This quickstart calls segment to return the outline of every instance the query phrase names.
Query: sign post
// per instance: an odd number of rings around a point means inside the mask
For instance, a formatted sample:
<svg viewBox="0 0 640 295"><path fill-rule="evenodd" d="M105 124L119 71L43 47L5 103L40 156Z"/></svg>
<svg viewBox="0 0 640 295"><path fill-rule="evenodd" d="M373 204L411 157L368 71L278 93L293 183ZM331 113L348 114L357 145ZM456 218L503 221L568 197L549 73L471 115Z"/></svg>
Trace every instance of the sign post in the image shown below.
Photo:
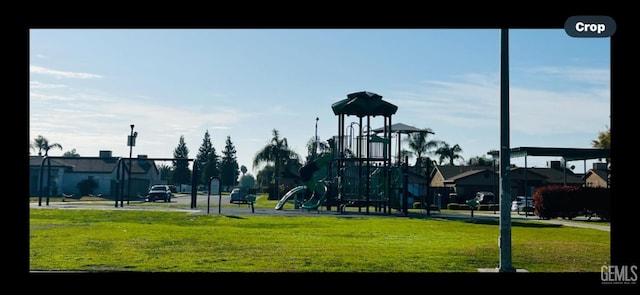
<svg viewBox="0 0 640 295"><path fill-rule="evenodd" d="M213 193L214 194L218 194L221 199L220 185L220 181L218 178L212 177L210 180L207 205L207 214L209 214L210 195ZM220 215L220 200L219 203L219 207L218 205L219 210L218 210Z"/></svg>

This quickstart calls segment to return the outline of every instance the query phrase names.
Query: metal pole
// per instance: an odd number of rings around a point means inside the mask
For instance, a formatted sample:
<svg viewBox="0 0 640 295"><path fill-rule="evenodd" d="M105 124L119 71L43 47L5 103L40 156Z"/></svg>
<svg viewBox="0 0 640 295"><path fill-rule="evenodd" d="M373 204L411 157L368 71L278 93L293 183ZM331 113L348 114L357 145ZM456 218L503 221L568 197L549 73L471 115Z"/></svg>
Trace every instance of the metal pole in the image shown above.
<svg viewBox="0 0 640 295"><path fill-rule="evenodd" d="M127 205L129 205L130 199L131 183L132 163L132 150L134 143L134 124L130 124L131 130L131 132L128 144L129 144L130 149L129 160L129 177L127 195Z"/></svg>
<svg viewBox="0 0 640 295"><path fill-rule="evenodd" d="M315 156L317 152L318 142L317 130L319 117L316 117L315 131L314 146L313 155L315 160Z"/></svg>
<svg viewBox="0 0 640 295"><path fill-rule="evenodd" d="M500 234L499 238L500 260L499 272L513 272L516 270L512 267L511 252L511 227L510 204L511 200L510 177L510 139L509 135L510 131L509 126L509 75L508 34L508 29L503 28L501 31L501 59L500 66L501 80L500 87L501 91L500 98L500 191Z"/></svg>

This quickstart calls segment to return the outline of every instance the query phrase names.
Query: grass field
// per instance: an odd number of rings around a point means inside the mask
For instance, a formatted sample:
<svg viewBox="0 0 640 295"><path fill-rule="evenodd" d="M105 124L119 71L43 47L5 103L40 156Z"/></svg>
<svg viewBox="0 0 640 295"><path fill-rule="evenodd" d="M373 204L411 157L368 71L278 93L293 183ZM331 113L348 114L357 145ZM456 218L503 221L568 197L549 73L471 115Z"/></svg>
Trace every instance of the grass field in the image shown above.
<svg viewBox="0 0 640 295"><path fill-rule="evenodd" d="M497 220L475 219L450 220L441 218L376 218L352 216L299 216L293 217L242 215L195 215L182 212L91 210L52 210L30 209L29 224L29 270L37 271L195 272L288 273L294 272L423 273L458 273L477 272L479 268L496 268L499 264L499 250L498 245L499 227ZM548 224L529 220L512 220L512 264L516 268L538 273L557 272L599 272L603 263L610 260L610 232ZM261 200L255 205L273 207L274 201Z"/></svg>

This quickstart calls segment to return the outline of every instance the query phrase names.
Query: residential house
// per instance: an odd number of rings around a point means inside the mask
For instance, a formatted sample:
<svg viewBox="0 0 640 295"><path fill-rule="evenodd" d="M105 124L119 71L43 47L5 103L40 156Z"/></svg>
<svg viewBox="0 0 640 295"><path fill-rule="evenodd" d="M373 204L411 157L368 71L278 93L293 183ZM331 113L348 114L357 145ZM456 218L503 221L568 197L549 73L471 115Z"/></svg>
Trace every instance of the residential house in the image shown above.
<svg viewBox="0 0 640 295"><path fill-rule="evenodd" d="M118 182L122 178L124 186L120 186L124 197L129 191L129 179L123 165L119 165L119 161L125 161L121 164L128 166L129 160L118 157L113 157L111 151L100 151L99 157L48 157L46 161L43 156L30 156L29 183L30 196L40 196L40 188L43 188L42 195L47 195L47 190L50 195L70 194L79 195L80 191L77 185L83 180L93 180L97 185L92 193L107 196L115 196ZM154 161L149 159L144 155L140 155L135 159L131 160L132 171L131 175L130 196L145 195L152 184L160 183L160 175ZM42 185L40 181L42 176Z"/></svg>
<svg viewBox="0 0 640 295"><path fill-rule="evenodd" d="M456 193L458 200L467 200L473 198L477 192L482 191L492 192L498 197L500 184L499 182L500 176L498 169L490 166L461 166L437 165L431 175L430 190L441 196L443 204L450 202L448 197L450 193ZM532 167L512 167L510 175L511 189L512 200L517 196L524 196L527 189L528 191L527 196L532 197L535 188L547 185L583 185L585 182L580 174L573 173L570 169L565 168L564 170L559 166L559 161L550 161L547 167L542 168Z"/></svg>
<svg viewBox="0 0 640 295"><path fill-rule="evenodd" d="M449 197L449 193L455 193L460 198L465 200L474 197L476 192L481 191L487 191L497 193L497 188L499 176L492 166L464 166L436 165L431 175L430 189L436 195L441 196L441 204L445 205L450 202Z"/></svg>
<svg viewBox="0 0 640 295"><path fill-rule="evenodd" d="M511 175L516 175L520 174L524 175L526 170L526 176L536 175L540 175L544 177L538 181L536 180L530 180L530 176L526 180L526 185L529 189L529 197L533 196L534 189L541 186L554 185L563 185L580 186L584 185L584 181L582 178L582 174L575 173L570 169L561 167L560 161L549 161L547 167L529 167L525 168L519 167L514 170ZM525 190L524 177L520 178L516 187L516 191L512 190L512 194L516 193L516 195L524 195Z"/></svg>
<svg viewBox="0 0 640 295"><path fill-rule="evenodd" d="M606 163L593 163L593 168L587 171L582 178L584 182L586 187L600 187L605 188L609 186L609 178L610 174Z"/></svg>

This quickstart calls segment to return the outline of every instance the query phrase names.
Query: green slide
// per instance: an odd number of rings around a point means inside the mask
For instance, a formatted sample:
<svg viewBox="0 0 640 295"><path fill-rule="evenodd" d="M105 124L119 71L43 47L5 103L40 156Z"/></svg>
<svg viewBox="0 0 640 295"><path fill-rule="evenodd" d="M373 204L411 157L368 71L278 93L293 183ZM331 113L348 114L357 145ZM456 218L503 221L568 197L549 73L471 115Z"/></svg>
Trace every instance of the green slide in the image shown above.
<svg viewBox="0 0 640 295"><path fill-rule="evenodd" d="M320 205L321 205L323 200L326 198L326 194L328 189L326 185L323 183L319 183L321 184L317 185L312 197L306 202L302 205L302 208L306 210L317 210ZM319 197L315 197L318 193L318 187L322 188L321 189L321 194Z"/></svg>
<svg viewBox="0 0 640 295"><path fill-rule="evenodd" d="M296 194L306 189L312 190L313 194L311 198L302 205L302 209L312 210L316 210L321 204L326 197L327 187L324 183L324 178L326 178L328 171L328 167L332 160L333 159L331 154L326 154L312 161L299 169L300 176L304 184L293 188L281 198L275 207L276 210L281 210L288 199L289 199Z"/></svg>
<svg viewBox="0 0 640 295"><path fill-rule="evenodd" d="M301 185L293 188L284 195L278 202L275 207L276 210L282 210L283 207L286 202L289 198L302 191L306 190L307 187L305 185Z"/></svg>

